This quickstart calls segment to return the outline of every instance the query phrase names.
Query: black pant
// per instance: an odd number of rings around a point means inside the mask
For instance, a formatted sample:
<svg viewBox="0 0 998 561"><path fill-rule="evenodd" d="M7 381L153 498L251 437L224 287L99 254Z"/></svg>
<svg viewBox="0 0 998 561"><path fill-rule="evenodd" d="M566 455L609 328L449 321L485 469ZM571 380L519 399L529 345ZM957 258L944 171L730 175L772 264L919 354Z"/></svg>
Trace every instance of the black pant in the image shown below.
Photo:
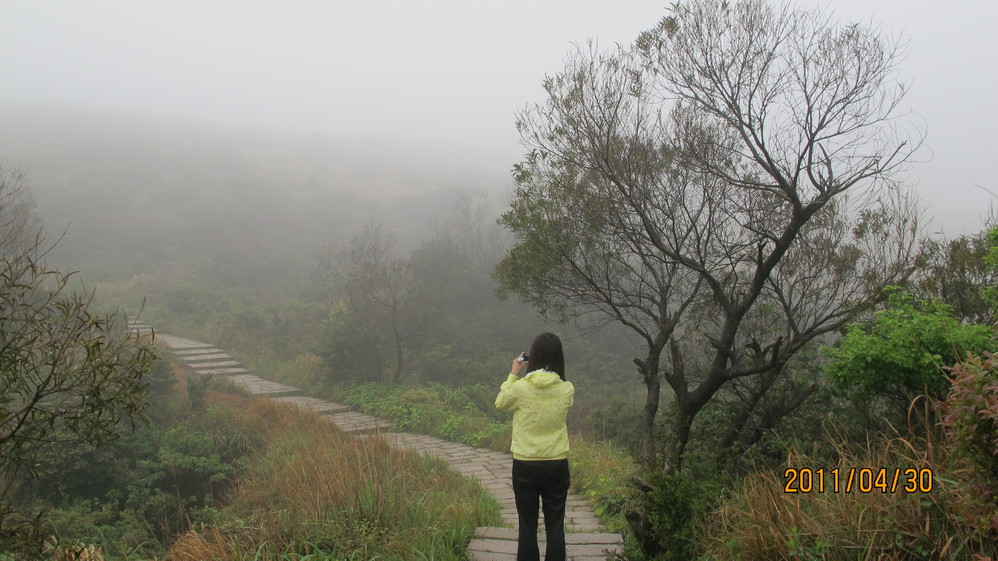
<svg viewBox="0 0 998 561"><path fill-rule="evenodd" d="M543 500L544 521L546 530L547 546L545 556L545 561L564 561L566 557L564 520L566 508L566 502L570 484L570 472L568 460L557 460L529 461L514 460L512 470L512 482L519 522L518 561L539 561L539 550L537 540L537 533L539 510L539 499Z"/></svg>

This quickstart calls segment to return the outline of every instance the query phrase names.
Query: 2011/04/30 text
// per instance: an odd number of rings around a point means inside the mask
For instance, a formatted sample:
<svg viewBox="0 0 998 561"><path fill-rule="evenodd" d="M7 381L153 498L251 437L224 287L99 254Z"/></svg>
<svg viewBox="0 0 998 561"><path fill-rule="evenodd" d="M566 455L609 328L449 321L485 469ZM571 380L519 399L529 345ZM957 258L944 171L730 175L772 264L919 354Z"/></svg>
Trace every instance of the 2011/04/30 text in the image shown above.
<svg viewBox="0 0 998 561"><path fill-rule="evenodd" d="M847 493L857 491L862 493L881 492L930 493L933 488L933 471L928 468L917 469L913 468L837 468L831 469L787 468L784 473L785 482L784 493L805 493L818 492Z"/></svg>

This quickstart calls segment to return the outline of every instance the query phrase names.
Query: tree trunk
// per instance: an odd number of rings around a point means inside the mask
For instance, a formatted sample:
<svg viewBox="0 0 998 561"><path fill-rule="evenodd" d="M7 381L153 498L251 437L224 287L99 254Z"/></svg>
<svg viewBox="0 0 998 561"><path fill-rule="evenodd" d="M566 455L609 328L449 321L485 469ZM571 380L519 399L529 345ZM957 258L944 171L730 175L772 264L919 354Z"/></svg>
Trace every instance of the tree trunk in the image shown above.
<svg viewBox="0 0 998 561"><path fill-rule="evenodd" d="M654 469L656 465L655 423L660 401L661 384L656 372L643 372L647 389L646 401L643 409L642 428L642 437L643 459L644 466L649 469Z"/></svg>
<svg viewBox="0 0 998 561"><path fill-rule="evenodd" d="M644 361L637 359L633 360L640 370L647 389L645 404L643 408L642 423L642 458L644 467L649 470L654 470L657 466L657 456L655 432L655 422L660 404L661 382L659 375L660 349L651 348Z"/></svg>
<svg viewBox="0 0 998 561"><path fill-rule="evenodd" d="M685 450L689 442L693 421L700 407L692 403L688 399L677 400L677 412L673 427L673 440L670 444L665 472L677 472L682 470Z"/></svg>

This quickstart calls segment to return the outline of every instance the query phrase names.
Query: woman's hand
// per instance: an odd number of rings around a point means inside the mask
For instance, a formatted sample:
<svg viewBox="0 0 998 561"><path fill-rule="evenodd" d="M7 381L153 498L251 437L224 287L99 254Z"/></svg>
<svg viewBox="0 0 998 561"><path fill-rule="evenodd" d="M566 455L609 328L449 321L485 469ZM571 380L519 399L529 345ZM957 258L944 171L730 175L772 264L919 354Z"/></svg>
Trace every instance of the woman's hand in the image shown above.
<svg viewBox="0 0 998 561"><path fill-rule="evenodd" d="M511 373L518 376L520 372L524 367L527 363L526 361L522 361L523 354L522 352L517 358L513 360L511 368Z"/></svg>

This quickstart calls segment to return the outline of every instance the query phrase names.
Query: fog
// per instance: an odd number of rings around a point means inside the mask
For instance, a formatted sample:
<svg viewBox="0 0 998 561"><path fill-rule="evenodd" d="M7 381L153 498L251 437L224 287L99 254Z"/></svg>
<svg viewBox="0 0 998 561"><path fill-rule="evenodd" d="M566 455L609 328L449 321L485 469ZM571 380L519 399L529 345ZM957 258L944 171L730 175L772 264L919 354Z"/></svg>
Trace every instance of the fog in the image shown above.
<svg viewBox="0 0 998 561"><path fill-rule="evenodd" d="M513 124L516 110L543 99L543 76L559 71L570 44L596 38L602 46L628 42L667 13L665 1L633 0L609 2L554 0L483 3L454 0L358 2L179 1L166 3L54 0L44 2L6 1L0 25L0 66L5 82L0 91L0 158L25 166L38 186L41 214L59 229L74 221L64 195L45 189L67 178L65 156L90 154L89 174L104 173L131 150L154 152L186 146L204 169L213 154L232 160L255 159L258 169L243 169L228 181L263 173L269 186L291 177L290 184L320 190L351 189L379 201L454 187L498 190L509 188L509 169L523 154ZM910 39L910 53L901 65L901 76L912 84L906 102L927 129L927 148L907 179L924 199L934 229L953 236L978 230L997 189L990 165L998 119L992 100L995 83L992 55L998 51L998 40L990 27L998 17L998 4L962 0L945 4L896 0L842 0L824 4L844 19L871 22L885 33ZM79 197L89 197L100 181L91 178L74 187ZM119 186L141 181L142 170L132 170ZM121 211L138 212L138 203ZM315 169L327 168L316 181ZM145 187L170 185L151 181Z"/></svg>

